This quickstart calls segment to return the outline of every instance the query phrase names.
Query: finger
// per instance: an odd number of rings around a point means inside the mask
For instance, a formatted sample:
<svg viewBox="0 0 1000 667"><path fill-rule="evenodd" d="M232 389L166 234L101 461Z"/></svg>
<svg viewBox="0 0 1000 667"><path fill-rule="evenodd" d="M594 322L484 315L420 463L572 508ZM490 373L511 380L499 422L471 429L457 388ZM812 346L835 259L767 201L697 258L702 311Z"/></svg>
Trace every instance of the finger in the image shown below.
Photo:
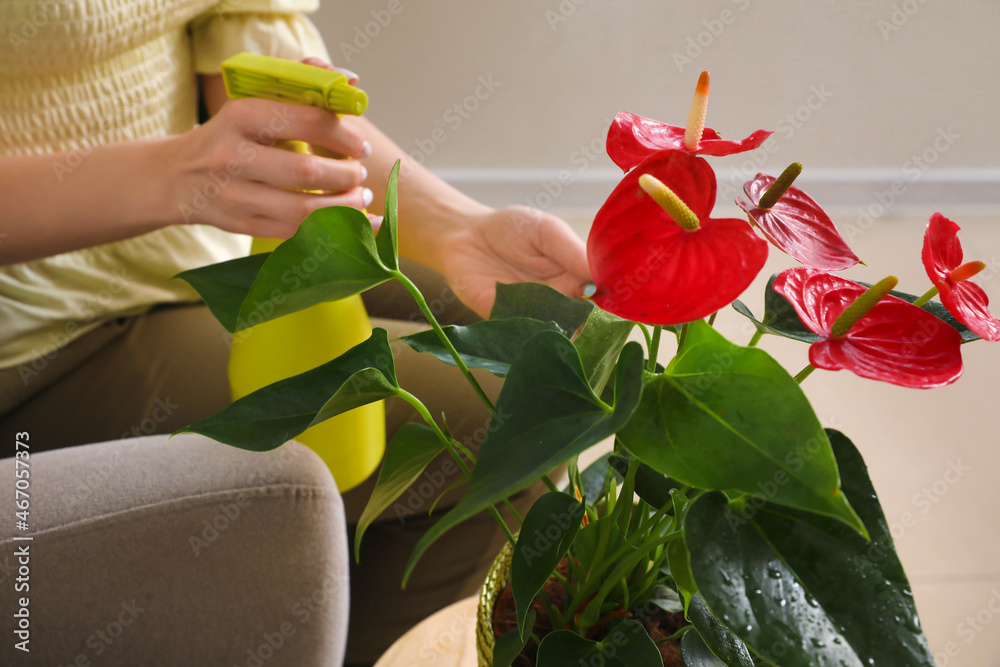
<svg viewBox="0 0 1000 667"><path fill-rule="evenodd" d="M565 221L550 215L544 214L544 216L538 228L540 246L544 254L552 259L566 269L574 281L581 285L592 280L586 253L586 245Z"/></svg>
<svg viewBox="0 0 1000 667"><path fill-rule="evenodd" d="M245 138L258 144L271 145L276 140L297 140L324 147L336 153L355 158L365 157L371 153L370 145L360 130L353 124L345 123L335 114L319 108L253 98L246 98L232 101L222 110Z"/></svg>
<svg viewBox="0 0 1000 667"><path fill-rule="evenodd" d="M314 57L309 57L302 60L302 63L341 73L348 77L348 83L352 85L356 85L359 79L359 75L348 69L340 67L335 67L320 58Z"/></svg>
<svg viewBox="0 0 1000 667"><path fill-rule="evenodd" d="M311 191L321 190L333 193L343 192L360 186L367 177L367 169L359 161L353 160L347 161L288 151L275 147L261 147L256 153L253 159L248 161L243 170L243 175L247 180L263 182L276 187Z"/></svg>
<svg viewBox="0 0 1000 667"><path fill-rule="evenodd" d="M272 236L276 238L287 238L294 234L302 220L317 209L332 206L346 206L359 209L371 203L370 196L361 187L335 195L319 195L276 188L265 184L242 181L234 181L221 191L217 201L210 202L212 207L221 209L219 213L237 220L244 219L274 226L276 231Z"/></svg>

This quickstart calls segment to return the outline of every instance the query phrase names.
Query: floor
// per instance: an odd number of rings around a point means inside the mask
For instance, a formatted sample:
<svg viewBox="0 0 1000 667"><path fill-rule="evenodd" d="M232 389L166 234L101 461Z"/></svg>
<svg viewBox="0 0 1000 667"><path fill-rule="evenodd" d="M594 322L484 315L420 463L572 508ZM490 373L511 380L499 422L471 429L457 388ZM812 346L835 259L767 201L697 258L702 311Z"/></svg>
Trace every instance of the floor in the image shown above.
<svg viewBox="0 0 1000 667"><path fill-rule="evenodd" d="M924 630L939 667L1000 667L1000 434L990 419L1000 407L1000 345L980 341L963 347L964 376L952 386L934 390L913 390L862 379L848 372L816 372L802 384L824 425L844 431L862 451L913 589ZM929 286L919 256L928 213L884 217L870 225L857 225L857 215L830 213L853 248L868 265L846 271L847 277L874 282L890 274L900 277L899 290L922 294ZM978 258L989 266L976 280L993 298L995 316L1000 312L1000 217L973 211L964 215L949 212L960 226L966 262ZM768 335L759 344L795 373L808 362L806 345ZM794 261L772 248L767 267L742 299L757 315L762 311L764 285L771 273L796 265ZM715 325L733 341L745 343L753 333L746 320L733 311L721 313ZM585 238L593 211L556 210ZM589 453L608 447L606 442Z"/></svg>

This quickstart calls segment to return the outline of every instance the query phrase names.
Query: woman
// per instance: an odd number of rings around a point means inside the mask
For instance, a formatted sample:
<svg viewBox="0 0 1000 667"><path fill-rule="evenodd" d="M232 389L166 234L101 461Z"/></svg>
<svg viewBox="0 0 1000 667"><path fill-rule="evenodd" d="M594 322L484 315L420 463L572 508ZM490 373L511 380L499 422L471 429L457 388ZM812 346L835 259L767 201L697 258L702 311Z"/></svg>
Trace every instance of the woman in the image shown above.
<svg viewBox="0 0 1000 667"><path fill-rule="evenodd" d="M341 204L380 212L388 171L397 158L403 160L399 190L399 248L429 299L449 307L443 319L461 322L489 314L496 282L540 281L577 297L589 276L582 242L562 220L520 206L494 210L463 195L414 162L366 119L339 118L323 110L255 99L227 101L219 72L223 59L245 50L323 65L330 59L314 26L300 13L316 9L312 0L105 1L101 15L91 16L86 0L8 0L0 4L0 26L10 38L0 53L0 348L0 421L5 433L30 430L37 448L68 446L154 432L169 433L228 405L227 342L220 327L188 285L170 278L181 271L247 254L250 236L289 238L311 210ZM401 521L390 519L368 529L361 568L352 571L352 615L347 664L369 664L405 629L435 609L475 590L499 533L488 516L463 528L426 557L397 603L401 570L427 511ZM434 415L445 409L457 438L481 437L488 417L471 392L453 396L446 366L404 351L398 362L401 383L426 401ZM387 286L364 295L373 322L396 336L412 331L418 315L408 299ZM344 496L349 522L357 519L371 490L372 479ZM387 405L387 434L416 417L406 405ZM278 139L308 141L324 156L293 154L271 145ZM197 125L199 98L209 119ZM495 395L500 386L494 379L486 389Z"/></svg>

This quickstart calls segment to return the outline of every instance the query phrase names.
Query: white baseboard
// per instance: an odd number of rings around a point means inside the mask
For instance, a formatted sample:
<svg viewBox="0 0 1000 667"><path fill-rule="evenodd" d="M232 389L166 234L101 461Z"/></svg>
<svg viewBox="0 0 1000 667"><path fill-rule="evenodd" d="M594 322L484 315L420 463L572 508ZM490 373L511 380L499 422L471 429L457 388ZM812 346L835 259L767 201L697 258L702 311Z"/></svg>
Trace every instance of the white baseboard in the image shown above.
<svg viewBox="0 0 1000 667"><path fill-rule="evenodd" d="M1000 214L1000 169L930 169L919 174L895 169L814 169L804 172L797 184L828 210L868 211L873 216L921 212ZM436 169L436 174L467 194L489 205L527 204L543 209L598 209L623 176L618 170L596 168L583 170L497 169ZM718 206L732 202L734 196L741 193L746 174L723 169L718 172L719 182Z"/></svg>

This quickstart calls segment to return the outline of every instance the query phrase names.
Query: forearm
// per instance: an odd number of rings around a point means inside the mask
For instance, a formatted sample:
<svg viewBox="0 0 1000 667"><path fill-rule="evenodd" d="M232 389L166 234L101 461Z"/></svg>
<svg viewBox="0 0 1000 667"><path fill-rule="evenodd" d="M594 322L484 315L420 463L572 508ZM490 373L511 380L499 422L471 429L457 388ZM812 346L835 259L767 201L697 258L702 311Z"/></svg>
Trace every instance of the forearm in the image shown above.
<svg viewBox="0 0 1000 667"><path fill-rule="evenodd" d="M16 263L141 235L177 221L178 211L165 203L168 199L163 192L163 166L169 162L167 158L169 138L156 138L101 145L88 150L39 155L0 157L0 234L0 265Z"/></svg>
<svg viewBox="0 0 1000 667"><path fill-rule="evenodd" d="M416 162L375 126L364 118L346 118L347 122L357 126L373 146L372 156L361 160L369 172L365 184L374 192L375 198L369 210L374 213L381 213L384 208L385 185L392 167L397 159L402 159L399 182L399 246L401 254L429 267L441 270L442 264L440 253L445 244L441 243L443 236L461 233L472 217L489 213L492 209L459 192Z"/></svg>

